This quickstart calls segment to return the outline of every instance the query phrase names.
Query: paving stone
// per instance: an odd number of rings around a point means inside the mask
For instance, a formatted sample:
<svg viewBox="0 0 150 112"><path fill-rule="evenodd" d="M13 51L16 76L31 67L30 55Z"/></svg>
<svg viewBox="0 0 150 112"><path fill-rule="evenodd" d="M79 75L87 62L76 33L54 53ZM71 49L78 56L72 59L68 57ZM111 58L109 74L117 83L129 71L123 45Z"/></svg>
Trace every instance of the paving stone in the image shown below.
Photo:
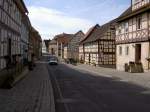
<svg viewBox="0 0 150 112"><path fill-rule="evenodd" d="M27 74L27 76L13 88L9 90L5 89L0 89L0 110L3 112L54 112L54 105L53 92L50 79L49 76L46 65L46 63L37 63L37 65L35 69ZM52 106L53 108L51 108Z"/></svg>

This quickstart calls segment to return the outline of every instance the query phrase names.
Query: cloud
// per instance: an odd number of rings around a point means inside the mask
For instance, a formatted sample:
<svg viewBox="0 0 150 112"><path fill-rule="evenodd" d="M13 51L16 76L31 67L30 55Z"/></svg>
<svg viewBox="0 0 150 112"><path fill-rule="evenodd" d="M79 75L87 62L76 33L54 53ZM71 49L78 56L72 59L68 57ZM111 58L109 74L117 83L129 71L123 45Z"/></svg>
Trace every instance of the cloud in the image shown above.
<svg viewBox="0 0 150 112"><path fill-rule="evenodd" d="M29 16L33 26L39 31L42 35L51 36L51 37L43 37L46 38L52 38L53 35L64 32L69 33L74 33L78 31L78 30L82 30L85 31L94 24L94 23L86 19L79 18L75 17L71 17L66 14L66 13L53 9L43 7L31 6L29 8L28 6L29 12Z"/></svg>
<svg viewBox="0 0 150 112"><path fill-rule="evenodd" d="M130 3L129 0L126 0L126 4L124 1L116 0L100 0L88 6L86 6L82 8L78 9L80 10L75 10L73 14L79 16L83 18L88 18L90 20L94 21L95 23L99 23L101 25L111 20L116 18L128 8L130 4L128 3ZM74 9L76 9L75 7Z"/></svg>

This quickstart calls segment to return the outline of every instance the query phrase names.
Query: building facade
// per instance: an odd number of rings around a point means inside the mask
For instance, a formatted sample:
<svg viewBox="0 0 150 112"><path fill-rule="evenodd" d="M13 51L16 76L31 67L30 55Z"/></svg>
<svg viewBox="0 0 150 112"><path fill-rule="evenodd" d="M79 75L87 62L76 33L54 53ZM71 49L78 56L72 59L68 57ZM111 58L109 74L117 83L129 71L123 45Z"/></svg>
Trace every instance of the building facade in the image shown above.
<svg viewBox="0 0 150 112"><path fill-rule="evenodd" d="M44 40L46 49L46 52L49 53L49 44L51 40L50 39L48 40Z"/></svg>
<svg viewBox="0 0 150 112"><path fill-rule="evenodd" d="M79 61L79 45L80 41L84 38L84 33L81 31L77 32L76 35L75 33L73 37L67 45L65 46L64 51L65 59L71 59L75 61Z"/></svg>
<svg viewBox="0 0 150 112"><path fill-rule="evenodd" d="M44 53L48 53L47 50L46 45L44 39L42 42L42 51L43 55Z"/></svg>
<svg viewBox="0 0 150 112"><path fill-rule="evenodd" d="M115 39L115 20L112 21L101 26L97 25L96 25L89 30L86 35L84 40L81 41L81 42L83 46L84 58L84 62L87 64L98 66L104 67L108 67L115 68L116 64L116 55L115 48L116 50Z"/></svg>
<svg viewBox="0 0 150 112"><path fill-rule="evenodd" d="M23 69L24 58L25 59L29 58L28 57L28 47L29 29L30 26L28 16L27 18L28 11L23 1L24 0L0 0L0 87L8 78L12 77L14 78L18 77L19 74L17 73L21 73ZM9 69L9 73L8 71Z"/></svg>
<svg viewBox="0 0 150 112"><path fill-rule="evenodd" d="M131 62L136 64L141 63L144 69L146 70L150 69L150 1L148 0L132 0L132 4L131 5L118 19L118 23L116 33L117 52L117 69L122 71L125 70L125 65L129 65Z"/></svg>
<svg viewBox="0 0 150 112"><path fill-rule="evenodd" d="M20 50L21 42L21 31L22 19L25 14L28 13L28 12L22 0L0 0L0 34L0 70L2 70L9 67L9 66L13 64L20 63L21 57L21 48Z"/></svg>
<svg viewBox="0 0 150 112"><path fill-rule="evenodd" d="M57 47L56 56L60 58L60 59L64 59L64 48L67 44L68 46L69 41L71 40L74 35L72 34L68 34L64 33L62 34L57 35L53 38L57 41Z"/></svg>
<svg viewBox="0 0 150 112"><path fill-rule="evenodd" d="M41 37L39 33L36 29L32 27L30 31L29 44L30 45L29 48L29 53L30 51L29 55L30 61L32 57L33 58L34 55L34 59L38 60L38 58L39 60L42 55L42 41Z"/></svg>
<svg viewBox="0 0 150 112"><path fill-rule="evenodd" d="M81 44L79 44L79 62L84 62L85 59L83 58L85 57L84 54L84 46Z"/></svg>
<svg viewBox="0 0 150 112"><path fill-rule="evenodd" d="M22 19L21 30L21 61L23 65L27 65L28 63L28 58L29 44L29 33L31 28L31 24L29 19L27 15L24 15Z"/></svg>
<svg viewBox="0 0 150 112"><path fill-rule="evenodd" d="M57 49L57 41L54 39L53 39L49 42L49 46L48 50L49 48L49 53L52 55L56 55Z"/></svg>

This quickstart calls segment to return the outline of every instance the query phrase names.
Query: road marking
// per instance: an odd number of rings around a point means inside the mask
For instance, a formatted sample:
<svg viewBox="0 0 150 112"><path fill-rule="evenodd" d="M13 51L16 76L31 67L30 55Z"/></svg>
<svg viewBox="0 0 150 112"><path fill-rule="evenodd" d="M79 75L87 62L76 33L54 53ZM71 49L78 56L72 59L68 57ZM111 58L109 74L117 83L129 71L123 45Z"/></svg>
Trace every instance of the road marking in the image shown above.
<svg viewBox="0 0 150 112"><path fill-rule="evenodd" d="M40 61L36 61L38 62L34 62L37 63L44 64L48 64L48 62Z"/></svg>
<svg viewBox="0 0 150 112"><path fill-rule="evenodd" d="M62 101L64 99L60 88L59 85L59 84L56 78L54 72L53 74L52 70L50 70L49 66L48 68L50 72L53 77L56 84L56 86L58 90L60 98ZM66 103L64 101L63 105L64 104L66 111L66 112L70 112L68 107Z"/></svg>
<svg viewBox="0 0 150 112"><path fill-rule="evenodd" d="M77 100L72 99L68 99L66 98L64 99L57 99L56 102L61 103L70 103L77 102Z"/></svg>

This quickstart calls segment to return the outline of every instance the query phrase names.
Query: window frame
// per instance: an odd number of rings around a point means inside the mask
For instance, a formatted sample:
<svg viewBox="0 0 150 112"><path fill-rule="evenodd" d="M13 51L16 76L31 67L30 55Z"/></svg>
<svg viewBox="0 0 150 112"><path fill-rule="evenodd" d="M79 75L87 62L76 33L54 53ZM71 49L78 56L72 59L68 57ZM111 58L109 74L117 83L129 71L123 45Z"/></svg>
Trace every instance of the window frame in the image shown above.
<svg viewBox="0 0 150 112"><path fill-rule="evenodd" d="M142 28L142 17L140 16L136 18L136 28L137 30L141 30Z"/></svg>
<svg viewBox="0 0 150 112"><path fill-rule="evenodd" d="M125 54L128 56L129 54L129 46L126 46Z"/></svg>

